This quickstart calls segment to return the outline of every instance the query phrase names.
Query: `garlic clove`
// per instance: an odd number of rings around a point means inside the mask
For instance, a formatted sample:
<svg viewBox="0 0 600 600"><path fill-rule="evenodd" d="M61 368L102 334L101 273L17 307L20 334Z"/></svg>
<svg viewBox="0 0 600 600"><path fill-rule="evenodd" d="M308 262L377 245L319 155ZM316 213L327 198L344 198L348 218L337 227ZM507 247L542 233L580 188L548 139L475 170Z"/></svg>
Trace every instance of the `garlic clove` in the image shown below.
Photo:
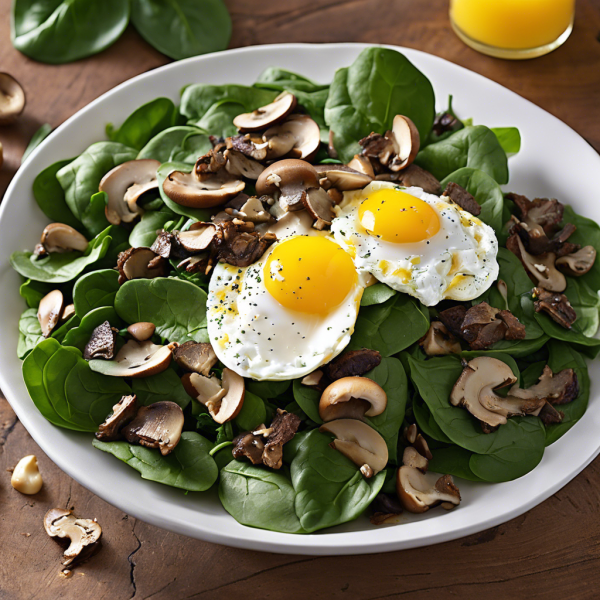
<svg viewBox="0 0 600 600"><path fill-rule="evenodd" d="M11 479L11 483L14 489L24 494L31 495L36 494L42 489L43 481L38 466L36 455L29 455L24 457L19 461L14 470Z"/></svg>

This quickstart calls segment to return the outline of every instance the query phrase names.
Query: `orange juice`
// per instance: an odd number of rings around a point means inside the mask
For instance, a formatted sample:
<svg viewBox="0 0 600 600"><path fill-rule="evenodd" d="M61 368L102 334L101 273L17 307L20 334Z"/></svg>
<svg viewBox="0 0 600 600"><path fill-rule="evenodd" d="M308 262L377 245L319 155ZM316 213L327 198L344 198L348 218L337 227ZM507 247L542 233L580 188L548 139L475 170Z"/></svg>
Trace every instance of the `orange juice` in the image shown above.
<svg viewBox="0 0 600 600"><path fill-rule="evenodd" d="M571 31L574 13L575 0L451 0L450 16L454 28L461 39L478 50L498 56L510 58L537 56L546 53L561 44L568 36Z"/></svg>

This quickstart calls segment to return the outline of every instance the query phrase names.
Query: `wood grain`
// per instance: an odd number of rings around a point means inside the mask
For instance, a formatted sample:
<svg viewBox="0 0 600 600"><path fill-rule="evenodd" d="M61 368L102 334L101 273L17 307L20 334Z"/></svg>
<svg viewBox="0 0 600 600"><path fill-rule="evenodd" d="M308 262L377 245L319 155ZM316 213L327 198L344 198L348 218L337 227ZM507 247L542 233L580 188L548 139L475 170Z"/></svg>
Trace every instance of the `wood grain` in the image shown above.
<svg viewBox="0 0 600 600"><path fill-rule="evenodd" d="M553 497L520 518L477 535L433 547L375 556L318 558L276 555L226 548L169 533L135 520L103 502L62 473L39 449L16 418L5 399L0 403L0 599L154 599L218 599L246 595L256 598L312 599L459 598L464 600L510 598L590 599L599 597L600 571L600 460L595 461L583 473ZM564 120L600 151L600 0L579 0L574 34L560 50L534 61L508 62L482 56L461 44L449 30L446 0L286 0L226 0L235 22L231 47L268 43L353 41L398 44L430 52L480 73L512 89ZM102 93L133 76L166 63L167 59L144 43L131 27L114 46L97 56L68 65L53 66L34 63L14 50L9 42L9 0L0 0L0 70L12 73L25 87L29 102L21 120L0 130L6 161L0 172L0 195L19 166L21 155L31 135L45 121L55 127ZM43 532L42 515L53 506L75 507L78 514L97 517L104 529L103 548L67 580L59 576L60 547ZM22 496L10 487L10 470L24 454L37 454L45 482L42 492L34 497Z"/></svg>

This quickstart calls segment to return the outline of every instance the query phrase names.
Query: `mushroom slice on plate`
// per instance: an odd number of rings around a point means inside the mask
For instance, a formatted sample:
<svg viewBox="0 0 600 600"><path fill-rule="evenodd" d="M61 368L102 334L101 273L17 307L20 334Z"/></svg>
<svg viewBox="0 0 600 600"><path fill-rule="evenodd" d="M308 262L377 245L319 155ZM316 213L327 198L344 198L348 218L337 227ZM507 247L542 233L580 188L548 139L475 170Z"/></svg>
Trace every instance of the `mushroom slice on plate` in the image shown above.
<svg viewBox="0 0 600 600"><path fill-rule="evenodd" d="M442 322L433 320L427 333L419 342L420 347L427 356L441 356L456 353L460 353L462 349L458 340L450 333Z"/></svg>
<svg viewBox="0 0 600 600"><path fill-rule="evenodd" d="M171 361L172 355L172 349L178 345L174 343L165 346L155 345L150 341L138 342L130 339L119 351L113 360L94 359L89 362L90 368L95 371L110 376L139 378L157 374L167 369Z"/></svg>
<svg viewBox="0 0 600 600"><path fill-rule="evenodd" d="M319 404L319 414L322 420L326 422L342 418L361 419L366 416L373 417L383 413L387 405L387 396L384 390L374 381L365 377L345 377L335 381L326 388L321 396Z"/></svg>
<svg viewBox="0 0 600 600"><path fill-rule="evenodd" d="M269 147L267 154L267 159L275 159L285 155L294 158L310 161L316 154L320 146L320 129L316 122L309 115L297 114L292 114L278 125L267 130L263 135L263 140L268 143Z"/></svg>
<svg viewBox="0 0 600 600"><path fill-rule="evenodd" d="M331 198L324 189L319 187L310 189L302 196L302 201L306 209L315 220L313 227L318 230L322 230L330 225L335 215L333 209L333 202Z"/></svg>
<svg viewBox="0 0 600 600"><path fill-rule="evenodd" d="M62 313L59 321L59 325L61 325L65 323L75 315L75 308L73 303L72 303L65 306Z"/></svg>
<svg viewBox="0 0 600 600"><path fill-rule="evenodd" d="M26 101L24 90L16 79L7 73L0 72L0 125L6 125L12 122L21 114L25 107Z"/></svg>
<svg viewBox="0 0 600 600"><path fill-rule="evenodd" d="M224 153L227 160L225 168L230 174L236 177L246 177L247 179L256 180L258 178L265 168L261 163L235 150L228 150Z"/></svg>
<svg viewBox="0 0 600 600"><path fill-rule="evenodd" d="M266 441L262 458L263 464L274 469L280 469L282 465L283 445L291 440L295 435L301 423L301 419L297 415L278 408L275 416L269 428L271 430Z"/></svg>
<svg viewBox="0 0 600 600"><path fill-rule="evenodd" d="M163 190L167 197L179 205L194 208L210 208L223 204L228 200L234 197L244 189L245 183L223 170L218 173L203 175L202 180L198 180L193 174L176 171L171 172L163 182Z"/></svg>
<svg viewBox="0 0 600 600"><path fill-rule="evenodd" d="M384 469L388 461L388 451L386 443L382 436L374 429L365 423L354 419L340 419L323 424L319 431L330 433L336 438L332 443L334 448L342 453L359 467L361 472L366 478L370 478Z"/></svg>
<svg viewBox="0 0 600 600"><path fill-rule="evenodd" d="M178 404L168 401L160 401L147 406L140 407L134 419L122 429L122 433L127 441L151 448L158 448L163 456L170 454L180 441L184 420L183 411Z"/></svg>
<svg viewBox="0 0 600 600"><path fill-rule="evenodd" d="M295 96L289 92L284 91L275 98L274 101L249 113L245 113L238 115L234 118L233 123L240 132L248 132L259 131L267 128L282 120L293 111L297 102Z"/></svg>
<svg viewBox="0 0 600 600"><path fill-rule="evenodd" d="M532 297L534 301L534 307L536 312L545 312L557 323L566 329L571 329L572 324L576 321L577 315L570 303L566 295L559 293L552 293L541 287L537 287L532 290Z"/></svg>
<svg viewBox="0 0 600 600"><path fill-rule="evenodd" d="M524 399L542 398L551 404L564 404L573 401L579 394L579 384L577 376L574 370L570 368L562 370L555 374L550 367L546 364L538 383L526 389L522 389L515 386L509 390L509 395L519 398Z"/></svg>
<svg viewBox="0 0 600 600"><path fill-rule="evenodd" d="M187 231L177 232L176 237L177 240L185 250L191 253L198 253L207 249L217 234L217 228L215 224L211 223L198 222L193 224Z"/></svg>
<svg viewBox="0 0 600 600"><path fill-rule="evenodd" d="M372 178L376 176L372 165L370 161L367 157L362 155L356 154L347 166L353 170L363 174Z"/></svg>
<svg viewBox="0 0 600 600"><path fill-rule="evenodd" d="M53 508L48 511L44 518L44 527L47 533L50 537L70 540L70 544L64 552L63 556L65 560L62 565L67 566L73 563L77 559L81 559L90 555L92 551L96 548L102 533L101 527L95 520L78 518L74 515L72 511L60 508Z"/></svg>
<svg viewBox="0 0 600 600"><path fill-rule="evenodd" d="M39 304L37 316L41 327L42 335L47 338L52 332L57 325L63 312L64 302L64 298L62 292L59 290L53 290L43 297Z"/></svg>
<svg viewBox="0 0 600 600"><path fill-rule="evenodd" d="M45 227L41 236L41 244L48 253L63 253L73 251L85 252L89 244L87 239L80 233L73 228L65 224L59 223L52 223Z"/></svg>
<svg viewBox="0 0 600 600"><path fill-rule="evenodd" d="M262 435L257 435L251 432L243 432L233 439L233 445L232 454L235 459L248 458L252 464L263 464L263 455L265 444L264 439ZM259 427L264 429L264 424Z"/></svg>
<svg viewBox="0 0 600 600"><path fill-rule="evenodd" d="M441 186L440 182L429 172L415 164L412 164L405 169L399 172L397 182L407 187L418 187L429 193L437 195L439 194Z"/></svg>
<svg viewBox="0 0 600 600"><path fill-rule="evenodd" d="M349 191L363 188L371 182L373 178L361 172L355 170L346 165L327 164L323 165L313 165L320 177L319 182L324 189L334 188L340 191Z"/></svg>
<svg viewBox="0 0 600 600"><path fill-rule="evenodd" d="M121 438L121 429L134 418L137 413L138 409L137 399L136 395L128 395L122 397L120 401L114 405L111 413L99 427L95 435L98 440L105 441L113 441Z"/></svg>
<svg viewBox="0 0 600 600"><path fill-rule="evenodd" d="M428 466L428 459L417 451L415 447L409 446L404 449L403 458L403 464L407 466L416 468L424 473L427 472Z"/></svg>
<svg viewBox="0 0 600 600"><path fill-rule="evenodd" d="M396 115L393 120L392 131L392 135L394 143L394 149L395 153L387 165L391 171L399 171L404 169L410 165L414 160L419 150L420 144L420 139L418 130L410 118L401 115Z"/></svg>
<svg viewBox="0 0 600 600"><path fill-rule="evenodd" d="M99 191L107 193L108 200L105 210L107 219L111 224L118 225L122 222L129 223L144 212L142 208L137 205L139 198L145 193L153 189L158 189L157 172L160 162L152 159L139 159L125 162L115 167L104 176L100 182Z"/></svg>
<svg viewBox="0 0 600 600"><path fill-rule="evenodd" d="M470 213L475 216L479 216L481 212L481 207L473 196L465 189L461 186L453 182L449 182L446 187L446 188L441 196L449 198L462 209Z"/></svg>
<svg viewBox="0 0 600 600"><path fill-rule="evenodd" d="M90 338L84 349L83 356L85 360L88 360L100 358L109 360L113 358L118 331L116 328L111 327L109 321L106 321L94 329Z"/></svg>
<svg viewBox="0 0 600 600"><path fill-rule="evenodd" d="M326 366L326 372L328 377L333 381L347 377L362 376L376 367L381 363L381 355L378 351L364 348L358 350L348 351L339 356Z"/></svg>
<svg viewBox="0 0 600 600"><path fill-rule="evenodd" d="M188 341L173 349L173 358L177 364L185 370L197 373L204 376L208 376L211 370L218 361L217 357L210 343L199 343L192 341Z"/></svg>
<svg viewBox="0 0 600 600"><path fill-rule="evenodd" d="M412 513L422 513L439 504L444 508L448 509L453 508L459 504L461 499L459 490L455 485L450 475L441 475L434 473L424 473L415 467L403 465L398 469L396 485L398 497L406 510Z"/></svg>
<svg viewBox="0 0 600 600"><path fill-rule="evenodd" d="M571 276L580 276L589 272L594 264L596 257L596 250L593 246L588 245L573 253L561 257L556 260L555 265L563 272Z"/></svg>
<svg viewBox="0 0 600 600"><path fill-rule="evenodd" d="M141 247L139 248L131 248L119 254L117 261L117 266L120 275L119 280L119 285L128 280L141 278L148 279L167 275L167 261L148 248Z"/></svg>
<svg viewBox="0 0 600 600"><path fill-rule="evenodd" d="M140 342L145 341L151 338L155 331L155 325L150 322L138 322L127 327L128 332L136 341Z"/></svg>

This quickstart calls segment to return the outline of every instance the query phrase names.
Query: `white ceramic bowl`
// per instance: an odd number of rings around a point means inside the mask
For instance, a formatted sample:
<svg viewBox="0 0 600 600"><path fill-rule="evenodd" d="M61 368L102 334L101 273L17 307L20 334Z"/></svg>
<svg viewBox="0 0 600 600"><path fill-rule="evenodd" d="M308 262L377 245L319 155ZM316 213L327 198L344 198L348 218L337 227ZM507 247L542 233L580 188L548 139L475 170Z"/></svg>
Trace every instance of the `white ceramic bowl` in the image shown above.
<svg viewBox="0 0 600 600"><path fill-rule="evenodd" d="M137 472L115 458L92 448L90 434L79 434L52 426L38 411L30 399L21 376L21 364L16 355L18 333L17 322L25 306L18 293L19 277L10 267L7 259L13 250L32 249L47 221L37 206L31 191L35 175L56 160L77 155L93 142L104 139L105 122L119 123L138 106L158 96L168 96L177 102L179 90L187 83L253 83L261 71L272 65L301 73L320 82L330 82L337 67L348 66L366 45L355 44L307 45L296 44L263 46L223 52L174 63L139 76L107 92L68 120L35 150L13 179L0 209L0 310L3 326L0 348L0 387L32 437L59 467L94 493L134 517L172 531L216 543L275 552L318 555L371 553L421 546L450 540L492 527L524 513L557 491L576 476L600 451L600 400L597 396L600 371L597 362L591 367L592 385L590 403L586 416L547 451L537 469L516 481L499 484L477 484L457 480L464 500L458 509L449 512L434 510L421 516L405 516L400 525L375 528L365 518L312 535L294 535L258 530L240 525L221 508L215 491L185 495L182 491L142 480ZM522 151L510 161L511 176L508 188L533 197L550 195L574 206L580 213L600 221L600 203L594 203L600 169L600 157L579 135L554 117L514 93L481 76L436 57L410 49L398 48L431 79L436 93L438 109L446 108L448 94L454 94L454 106L460 115L490 126L518 126L523 137ZM560 148L560 169L557 158Z"/></svg>

